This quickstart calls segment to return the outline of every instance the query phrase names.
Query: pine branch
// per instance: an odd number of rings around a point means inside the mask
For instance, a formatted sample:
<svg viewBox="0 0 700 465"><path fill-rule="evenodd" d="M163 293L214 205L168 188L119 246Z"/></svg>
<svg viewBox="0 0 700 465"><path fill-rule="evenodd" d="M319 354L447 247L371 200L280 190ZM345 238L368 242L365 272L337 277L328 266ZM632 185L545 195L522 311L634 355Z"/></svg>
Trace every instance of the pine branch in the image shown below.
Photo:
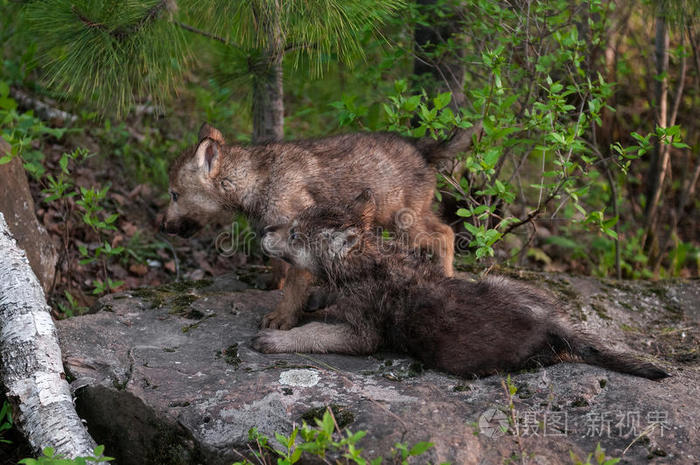
<svg viewBox="0 0 700 465"><path fill-rule="evenodd" d="M112 113L120 115L137 103L145 102L158 108L173 91L187 65L191 55L182 29L174 25L170 16L175 10L175 0L150 0L146 2L114 2L110 0L45 0L30 3L26 10L27 25L43 39L39 42L42 56L53 57L47 61L45 71L50 80L50 85L81 101L92 100L103 114ZM145 76L144 69L149 69Z"/></svg>
<svg viewBox="0 0 700 465"><path fill-rule="evenodd" d="M96 23L92 21L79 11L75 5L71 5L71 10L81 22L87 26L87 27L101 30L105 30L108 28L104 24Z"/></svg>
<svg viewBox="0 0 700 465"><path fill-rule="evenodd" d="M187 24L175 20L174 24L183 29L210 39L218 41L228 46L242 50L242 48L238 45L229 41L224 38L211 33L206 31L201 30Z"/></svg>
<svg viewBox="0 0 700 465"><path fill-rule="evenodd" d="M111 31L110 32L105 24L95 22L91 20L85 15L77 9L76 5L71 5L71 10L81 22L90 28L106 31L114 38L121 41L137 33L148 24L157 19L160 14L168 5L169 0L162 0L147 10L144 16L131 26L119 28Z"/></svg>

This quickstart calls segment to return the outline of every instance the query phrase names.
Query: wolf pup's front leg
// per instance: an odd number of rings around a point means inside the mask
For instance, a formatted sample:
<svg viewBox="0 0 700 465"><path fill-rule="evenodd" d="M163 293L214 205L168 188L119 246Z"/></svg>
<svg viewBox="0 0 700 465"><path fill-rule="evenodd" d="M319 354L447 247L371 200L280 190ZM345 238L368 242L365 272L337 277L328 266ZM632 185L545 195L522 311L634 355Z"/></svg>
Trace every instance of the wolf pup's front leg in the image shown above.
<svg viewBox="0 0 700 465"><path fill-rule="evenodd" d="M307 271L298 268L292 267L289 271L283 287L283 297L281 302L273 312L266 314L263 318L262 327L267 328L287 330L293 328L297 323L304 305L309 295L312 279L312 275Z"/></svg>
<svg viewBox="0 0 700 465"><path fill-rule="evenodd" d="M369 354L377 350L379 338L373 331L368 331L363 334L355 330L349 324L332 324L317 322L313 322L285 331L265 329L260 331L252 341L252 345L255 350L265 353L288 353L292 352L313 353Z"/></svg>

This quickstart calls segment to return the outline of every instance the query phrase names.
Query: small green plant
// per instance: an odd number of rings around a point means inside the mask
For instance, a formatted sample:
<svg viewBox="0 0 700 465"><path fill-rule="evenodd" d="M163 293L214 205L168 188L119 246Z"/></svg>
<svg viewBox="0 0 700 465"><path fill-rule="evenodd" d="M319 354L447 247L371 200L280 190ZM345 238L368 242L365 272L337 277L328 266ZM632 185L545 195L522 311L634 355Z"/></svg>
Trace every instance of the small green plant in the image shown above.
<svg viewBox="0 0 700 465"><path fill-rule="evenodd" d="M136 231L128 240L124 246L124 250L120 257L120 261L125 267L129 261L134 261L138 263L145 264L150 259L157 260L162 259L157 252L168 247L167 243L146 236L140 231Z"/></svg>
<svg viewBox="0 0 700 465"><path fill-rule="evenodd" d="M467 128L472 126L471 122L459 114L455 114L449 106L452 99L451 92L440 93L433 98L429 97L425 91L417 94L409 94L408 82L403 78L394 82L394 93L387 96L388 102L381 104L385 114L385 119L378 129L396 132L413 137L430 137L437 140L445 137L454 127ZM355 96L345 96L339 101L330 103L337 111L340 126L366 127L362 120L368 113L368 107L359 105Z"/></svg>
<svg viewBox="0 0 700 465"><path fill-rule="evenodd" d="M95 448L92 456L82 457L77 457L73 459L69 459L59 454L56 454L54 449L50 447L44 448L41 456L35 459L33 458L26 458L19 461L19 464L26 465L87 465L90 463L100 463L113 461L115 458L104 456L104 446L100 445Z"/></svg>
<svg viewBox="0 0 700 465"><path fill-rule="evenodd" d="M621 459L617 458L607 458L605 452L601 447L599 442L596 446L595 452L588 455L584 462L578 455L571 451L570 450L570 455L573 465L614 465L620 462ZM594 462L590 461L594 458Z"/></svg>
<svg viewBox="0 0 700 465"><path fill-rule="evenodd" d="M45 187L42 192L46 195L43 202L55 205L64 221L64 257L69 261L71 256L69 248L73 242L68 239L73 237L73 222L71 218L76 215L79 219L81 226L87 227L97 239L98 245L94 248L84 244L78 244L77 247L80 257L79 261L81 265L96 263L100 266L102 277L93 280L93 288L92 293L98 295L119 287L123 282L110 280L107 274L107 264L124 253L125 249L122 245L113 247L107 239L107 234L116 230L115 223L120 214L111 212L107 203L107 195L110 186L96 187L89 188L76 186L72 178L71 173L74 165L85 161L90 155L88 151L79 147L71 152L62 154L59 160L60 172L57 176L46 174L43 179ZM68 306L75 307L69 298ZM74 210L77 205L78 211Z"/></svg>
<svg viewBox="0 0 700 465"><path fill-rule="evenodd" d="M100 295L105 293L116 289L123 285L123 281L112 280L111 278L107 278L105 282L101 280L96 279L92 281L93 289L92 293L95 295Z"/></svg>
<svg viewBox="0 0 700 465"><path fill-rule="evenodd" d="M519 389L517 387L512 381L510 374L509 374L506 379L502 379L502 384L508 403L508 421L513 435L518 446L519 454L513 454L512 458L510 459L511 463L516 463L512 460L515 458L521 459L526 456L526 452L522 440L520 425L518 421L516 407L515 409L514 397ZM504 433L508 433L508 427L500 426Z"/></svg>
<svg viewBox="0 0 700 465"><path fill-rule="evenodd" d="M69 261L68 268L70 273L70 254L68 250L72 245L74 223L71 218L78 213L82 225L89 227L98 238L100 244L93 251L83 244L78 246L81 264L100 262L104 280L95 279L93 293L100 294L107 290L119 287L122 283L108 279L106 265L108 261L124 252L124 247L112 247L105 239L105 232L115 230L114 224L119 215L115 213L103 213L106 209L106 198L109 186L93 188L77 187L71 175L74 166L85 161L90 155L87 150L79 148L61 155L58 163L60 170L56 175L47 172L43 165L44 156L42 152L34 148L33 142L43 136L62 137L66 129L54 129L47 126L30 112L21 114L16 111L17 104L9 95L9 87L6 82L0 80L0 134L11 146L10 153L0 157L0 164L8 163L16 157L21 158L25 169L43 186L44 202L55 207L63 220L63 258ZM80 309L73 296L68 291L67 303L58 306L72 314ZM76 205L81 212L75 210Z"/></svg>
<svg viewBox="0 0 700 465"><path fill-rule="evenodd" d="M160 132L154 128L146 126L138 128L146 133L141 137L134 136L129 130L125 122L113 123L107 118L101 127L94 127L94 133L108 150L119 160L127 177L137 183L144 183L157 186L165 190L168 184L168 168L170 160L188 144L185 140L163 138Z"/></svg>
<svg viewBox="0 0 700 465"><path fill-rule="evenodd" d="M6 401L4 401L2 407L0 410L0 443L4 443L8 444L12 442L3 437L6 431L12 428L13 423L10 404Z"/></svg>
<svg viewBox="0 0 700 465"><path fill-rule="evenodd" d="M64 295L66 299L66 303L60 302L57 303L59 309L64 316L68 318L78 315L82 315L87 311L87 307L81 306L75 297L67 290L65 290Z"/></svg>
<svg viewBox="0 0 700 465"><path fill-rule="evenodd" d="M332 413L329 408L324 414L322 419L315 419L317 424L315 428L308 425L304 422L301 428L295 427L289 437L275 432L275 439L281 448L273 444L268 437L260 433L255 427L249 431L250 451L262 465L270 465L275 462L279 465L290 465L300 462L304 453L319 457L324 463L332 464L328 459L329 454L343 458L333 463L346 465L380 465L383 460L382 456L370 459L363 454L363 449L358 447L358 443L368 433L364 431L352 432L346 430L343 434L337 424ZM408 465L410 458L422 455L434 445L428 442L420 442L411 447L397 442L391 452L392 456L402 465ZM234 463L234 465L253 465L245 458L243 461ZM271 461L276 458L276 462Z"/></svg>
<svg viewBox="0 0 700 465"><path fill-rule="evenodd" d="M40 178L45 172L42 162L44 158L43 153L32 146L32 142L44 136L49 136L60 139L67 130L60 128L51 128L47 126L31 112L21 113L17 111L17 102L9 96L10 88L7 82L0 80L0 135L11 147L10 153L0 156L0 165L8 163L16 157L21 157L25 168L34 178Z"/></svg>

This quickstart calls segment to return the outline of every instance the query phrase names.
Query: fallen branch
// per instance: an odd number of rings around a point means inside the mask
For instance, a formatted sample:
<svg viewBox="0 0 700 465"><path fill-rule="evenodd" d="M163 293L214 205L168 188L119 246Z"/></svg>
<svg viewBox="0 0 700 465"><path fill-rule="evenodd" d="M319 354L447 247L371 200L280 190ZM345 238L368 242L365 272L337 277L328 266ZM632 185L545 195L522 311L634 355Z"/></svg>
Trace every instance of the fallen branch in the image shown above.
<svg viewBox="0 0 700 465"><path fill-rule="evenodd" d="M41 287L31 268L24 252L19 248L6 223L4 216L0 212L0 355L2 362L0 373L8 399L15 409L15 422L35 451L51 446L59 454L70 457L91 456L96 445L75 411L68 383L65 378L55 327Z"/></svg>
<svg viewBox="0 0 700 465"><path fill-rule="evenodd" d="M51 106L37 99L18 89L13 87L10 92L11 97L16 100L20 107L27 109L33 110L38 117L45 121L57 121L65 123L72 123L77 120L77 116Z"/></svg>

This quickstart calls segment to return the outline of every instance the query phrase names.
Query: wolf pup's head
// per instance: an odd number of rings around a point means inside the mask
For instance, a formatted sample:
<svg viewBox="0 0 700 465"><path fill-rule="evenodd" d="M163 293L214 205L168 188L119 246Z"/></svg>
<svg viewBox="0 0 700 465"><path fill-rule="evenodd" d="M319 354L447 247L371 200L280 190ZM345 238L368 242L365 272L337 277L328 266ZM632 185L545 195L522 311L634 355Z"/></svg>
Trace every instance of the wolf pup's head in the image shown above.
<svg viewBox="0 0 700 465"><path fill-rule="evenodd" d="M161 225L161 229L169 234L175 234L185 237L189 237L223 211L226 187L225 181L220 180L219 174L221 170L222 152L225 142L221 132L205 123L200 129L198 145L193 149L186 150L173 164L170 171L170 183L169 188L170 202Z"/></svg>
<svg viewBox="0 0 700 465"><path fill-rule="evenodd" d="M293 265L307 270L318 276L330 274L334 268L340 267L351 254L359 252L369 241L376 211L376 204L371 189L366 189L346 208L326 205L309 207L301 212L295 219L288 223L266 227L261 246L269 255L281 258Z"/></svg>

